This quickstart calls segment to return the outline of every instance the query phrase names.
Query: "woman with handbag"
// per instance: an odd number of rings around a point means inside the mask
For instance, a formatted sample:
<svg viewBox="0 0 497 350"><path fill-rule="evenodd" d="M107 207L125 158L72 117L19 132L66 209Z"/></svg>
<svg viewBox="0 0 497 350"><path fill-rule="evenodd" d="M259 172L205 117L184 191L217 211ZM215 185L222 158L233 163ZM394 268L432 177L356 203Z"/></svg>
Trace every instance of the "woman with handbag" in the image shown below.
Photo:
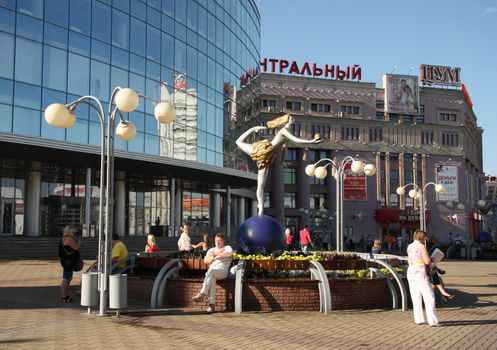
<svg viewBox="0 0 497 350"><path fill-rule="evenodd" d="M81 270L78 265L79 265L81 260L79 250L81 243L76 237L72 226L66 226L63 231L63 236L59 243L59 255L62 268L63 266L63 271L61 285L61 301L65 303L73 302L73 298L69 294L69 289L70 283L73 277L73 272L75 268Z"/></svg>

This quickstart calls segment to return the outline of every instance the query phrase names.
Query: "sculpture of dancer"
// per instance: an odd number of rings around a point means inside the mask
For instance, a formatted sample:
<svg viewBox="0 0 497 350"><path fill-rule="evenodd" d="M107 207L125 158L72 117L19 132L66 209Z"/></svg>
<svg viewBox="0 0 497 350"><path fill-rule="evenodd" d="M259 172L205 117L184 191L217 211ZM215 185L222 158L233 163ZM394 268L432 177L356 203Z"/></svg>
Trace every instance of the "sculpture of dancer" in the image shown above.
<svg viewBox="0 0 497 350"><path fill-rule="evenodd" d="M290 131L290 126L294 123L294 119L288 113L282 116L267 122L267 127L263 126L256 126L251 128L245 132L237 139L236 144L242 151L250 156L256 162L258 169L257 189L256 193L258 206L258 215L263 215L263 201L264 189L269 167L279 152L285 149L289 141L295 144L316 144L324 141L318 137L320 136L315 134L315 138L311 140L307 140L296 137ZM268 128L279 129L272 140L265 139L251 144L243 141L251 134Z"/></svg>

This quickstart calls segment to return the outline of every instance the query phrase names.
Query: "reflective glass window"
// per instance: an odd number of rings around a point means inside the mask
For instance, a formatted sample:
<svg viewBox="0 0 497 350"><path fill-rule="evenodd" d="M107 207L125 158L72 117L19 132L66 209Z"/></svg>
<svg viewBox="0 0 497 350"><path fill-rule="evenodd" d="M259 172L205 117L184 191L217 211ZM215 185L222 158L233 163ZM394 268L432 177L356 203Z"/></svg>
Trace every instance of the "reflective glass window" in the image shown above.
<svg viewBox="0 0 497 350"><path fill-rule="evenodd" d="M145 73L145 59L139 56L132 54L130 54L130 70L136 73L144 75Z"/></svg>
<svg viewBox="0 0 497 350"><path fill-rule="evenodd" d="M159 28L161 27L161 16L160 12L153 8L149 6L147 6L147 23L156 27Z"/></svg>
<svg viewBox="0 0 497 350"><path fill-rule="evenodd" d="M101 123L98 121L91 121L91 119L88 123L89 128L88 135L88 143L92 145L99 146L101 145Z"/></svg>
<svg viewBox="0 0 497 350"><path fill-rule="evenodd" d="M111 8L108 6L99 2L93 2L92 21L92 37L96 38L110 44L111 34Z"/></svg>
<svg viewBox="0 0 497 350"><path fill-rule="evenodd" d="M161 51L160 44L160 31L157 29L147 24L147 58L153 60L157 62L160 62L160 57Z"/></svg>
<svg viewBox="0 0 497 350"><path fill-rule="evenodd" d="M186 44L178 40L175 40L175 64L174 66L177 71L184 72L186 71Z"/></svg>
<svg viewBox="0 0 497 350"><path fill-rule="evenodd" d="M160 84L157 80L146 79L146 84L145 95L155 100L160 100ZM154 112L154 106L150 103L146 103L145 106L145 112L151 114L155 113Z"/></svg>
<svg viewBox="0 0 497 350"><path fill-rule="evenodd" d="M206 37L207 37L207 27L208 29L207 20L207 12L203 7L199 6L198 9L198 33L203 36Z"/></svg>
<svg viewBox="0 0 497 350"><path fill-rule="evenodd" d="M53 89L65 91L66 90L67 68L67 53L66 51L55 48L49 46L45 46L44 55L43 83L44 87L45 86Z"/></svg>
<svg viewBox="0 0 497 350"><path fill-rule="evenodd" d="M107 63L110 63L110 45L104 43L93 39L91 43L92 47L91 56L93 59L97 59Z"/></svg>
<svg viewBox="0 0 497 350"><path fill-rule="evenodd" d="M161 81L166 83L169 87L173 86L173 81L172 77L173 77L173 70L167 67L161 67Z"/></svg>
<svg viewBox="0 0 497 350"><path fill-rule="evenodd" d="M129 45L128 46L129 40L129 16L117 10L113 9L112 14L112 45L117 46L123 49L128 49Z"/></svg>
<svg viewBox="0 0 497 350"><path fill-rule="evenodd" d="M21 81L38 85L41 85L42 52L42 48L41 44L28 40L17 38L16 43L16 52L15 75L15 79Z"/></svg>
<svg viewBox="0 0 497 350"><path fill-rule="evenodd" d="M13 90L13 82L10 80L4 79L0 79L0 103L12 104Z"/></svg>
<svg viewBox="0 0 497 350"><path fill-rule="evenodd" d="M151 6L156 9L160 10L161 8L161 0L147 0L148 5Z"/></svg>
<svg viewBox="0 0 497 350"><path fill-rule="evenodd" d="M143 153L144 151L144 133L140 132L137 132L135 136L132 140L128 141L128 150L134 152Z"/></svg>
<svg viewBox="0 0 497 350"><path fill-rule="evenodd" d="M150 134L154 134L157 135L158 133L158 121L153 116L149 115L145 115L145 132Z"/></svg>
<svg viewBox="0 0 497 350"><path fill-rule="evenodd" d="M113 7L118 8L122 10L127 13L129 13L130 3L130 1L128 0L113 0L112 3Z"/></svg>
<svg viewBox="0 0 497 350"><path fill-rule="evenodd" d="M110 96L110 88L109 84L110 80L110 69L109 65L97 61L91 60L91 75L90 90L90 94L96 97L105 101L108 101Z"/></svg>
<svg viewBox="0 0 497 350"><path fill-rule="evenodd" d="M145 114L141 112L135 111L129 113L129 117L131 122L136 126L137 130L142 132L145 131ZM137 91L144 91L144 89L142 90L134 90ZM132 87L131 84L130 87Z"/></svg>
<svg viewBox="0 0 497 350"><path fill-rule="evenodd" d="M72 127L67 129L66 131L67 135L67 141L83 144L87 144L88 142L88 127L89 121L84 119L77 118L75 123Z"/></svg>
<svg viewBox="0 0 497 350"><path fill-rule="evenodd" d="M175 21L171 18L165 15L162 15L162 31L172 35L174 35L175 25Z"/></svg>
<svg viewBox="0 0 497 350"><path fill-rule="evenodd" d="M130 51L136 54L141 54L139 55L145 56L146 34L146 27L144 22L133 18L131 18L131 28L130 33L131 37L130 44Z"/></svg>
<svg viewBox="0 0 497 350"><path fill-rule="evenodd" d="M197 51L193 48L189 46L187 48L187 68L188 76L191 78L197 79L197 68L198 66Z"/></svg>
<svg viewBox="0 0 497 350"><path fill-rule="evenodd" d="M42 37L43 27L42 21L29 16L21 15L23 14L18 14L17 19L17 34L24 37L34 40L38 41L42 41Z"/></svg>
<svg viewBox="0 0 497 350"><path fill-rule="evenodd" d="M161 61L162 65L166 65L170 67L174 67L174 38L168 34L162 33L162 50Z"/></svg>
<svg viewBox="0 0 497 350"><path fill-rule="evenodd" d="M196 2L192 0L188 0L187 3L187 24L188 28L190 28L196 31L197 29L198 21L197 19L198 7Z"/></svg>
<svg viewBox="0 0 497 350"><path fill-rule="evenodd" d="M174 4L175 0L162 0L162 11L171 17L174 17L175 13L174 10Z"/></svg>
<svg viewBox="0 0 497 350"><path fill-rule="evenodd" d="M134 16L144 21L146 20L146 5L140 1L138 0L131 0L131 12L132 16Z"/></svg>
<svg viewBox="0 0 497 350"><path fill-rule="evenodd" d="M116 47L112 46L112 64L116 66L124 69L128 69L129 65L129 52Z"/></svg>
<svg viewBox="0 0 497 350"><path fill-rule="evenodd" d="M145 153L154 155L158 155L159 153L159 146L160 142L159 141L159 137L156 135L145 134Z"/></svg>
<svg viewBox="0 0 497 350"><path fill-rule="evenodd" d="M205 54L207 54L207 40L204 38L200 36L197 36L198 43L197 45L197 49Z"/></svg>
<svg viewBox="0 0 497 350"><path fill-rule="evenodd" d="M44 40L45 44L49 44L63 49L67 49L68 37L68 30L45 22Z"/></svg>
<svg viewBox="0 0 497 350"><path fill-rule="evenodd" d="M50 104L55 103L60 103L64 104L67 102L66 97L66 93L49 89L44 88L42 91L42 109L46 109Z"/></svg>
<svg viewBox="0 0 497 350"><path fill-rule="evenodd" d="M12 106L8 105L0 104L0 131L7 132L12 132Z"/></svg>
<svg viewBox="0 0 497 350"><path fill-rule="evenodd" d="M64 27L68 26L69 11L69 7L68 0L45 0L45 21L57 24Z"/></svg>
<svg viewBox="0 0 497 350"><path fill-rule="evenodd" d="M187 43L192 46L196 48L198 46L197 41L198 36L197 33L189 29L187 29Z"/></svg>
<svg viewBox="0 0 497 350"><path fill-rule="evenodd" d="M199 52L198 55L198 80L206 85L207 81L207 63L208 59L207 59L206 55L203 54Z"/></svg>
<svg viewBox="0 0 497 350"><path fill-rule="evenodd" d="M208 25L207 30L207 37L210 42L215 43L216 27L216 20L214 16L210 13L208 13L207 20Z"/></svg>
<svg viewBox="0 0 497 350"><path fill-rule="evenodd" d="M82 96L88 94L89 86L89 78L90 74L89 59L69 52L68 77L68 92L73 94Z"/></svg>
<svg viewBox="0 0 497 350"><path fill-rule="evenodd" d="M90 51L90 38L84 35L71 31L69 33L69 50L73 52L81 54L87 56Z"/></svg>
<svg viewBox="0 0 497 350"><path fill-rule="evenodd" d="M27 14L27 15L35 17L42 19L43 17L43 9L44 5L43 0L17 0L17 10L21 13Z"/></svg>
<svg viewBox="0 0 497 350"><path fill-rule="evenodd" d="M88 35L90 35L90 31L91 15L90 17L91 9L91 0L71 0L70 5L70 29L74 31Z"/></svg>
<svg viewBox="0 0 497 350"><path fill-rule="evenodd" d="M41 115L39 110L35 110L18 107L14 107L13 132L15 133L38 137L40 136Z"/></svg>
<svg viewBox="0 0 497 350"><path fill-rule="evenodd" d="M128 85L128 72L122 69L117 68L112 66L111 71L111 88L113 89L118 86L125 87L129 86Z"/></svg>
<svg viewBox="0 0 497 350"><path fill-rule="evenodd" d="M185 42L187 41L186 36L186 27L182 24L178 22L176 22L175 27L175 37Z"/></svg>
<svg viewBox="0 0 497 350"><path fill-rule="evenodd" d="M129 87L133 89L139 93L144 93L145 89L145 79L142 75L138 75L130 72L129 77ZM139 99L139 104L136 110L139 111L144 111L145 107L145 103L144 99Z"/></svg>
<svg viewBox="0 0 497 350"><path fill-rule="evenodd" d="M4 8L0 8L0 29L1 31L5 31L10 33L14 33L15 31L15 14L14 12Z"/></svg>
<svg viewBox="0 0 497 350"><path fill-rule="evenodd" d="M0 0L0 6L12 9L13 10L15 10L15 0Z"/></svg>
<svg viewBox="0 0 497 350"><path fill-rule="evenodd" d="M147 60L146 63L146 76L149 78L156 80L160 80L160 65L157 63Z"/></svg>
<svg viewBox="0 0 497 350"><path fill-rule="evenodd" d="M175 14L174 18L178 21L184 24L186 24L186 1L176 1L175 4Z"/></svg>
<svg viewBox="0 0 497 350"><path fill-rule="evenodd" d="M14 37L8 34L0 33L0 47L2 48L0 51L0 62L2 62L0 65L0 77L8 78L12 79L13 75L14 65Z"/></svg>

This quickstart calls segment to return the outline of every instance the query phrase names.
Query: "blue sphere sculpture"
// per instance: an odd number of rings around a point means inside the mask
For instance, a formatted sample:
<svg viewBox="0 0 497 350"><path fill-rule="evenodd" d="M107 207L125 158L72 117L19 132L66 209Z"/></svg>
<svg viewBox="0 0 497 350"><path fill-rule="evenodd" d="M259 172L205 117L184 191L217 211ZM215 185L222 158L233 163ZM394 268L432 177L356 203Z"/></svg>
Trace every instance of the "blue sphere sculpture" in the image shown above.
<svg viewBox="0 0 497 350"><path fill-rule="evenodd" d="M264 215L257 215L245 220L238 230L237 237L238 247L238 251L245 254L269 254L279 250L283 250L285 246L285 237L282 225L272 217Z"/></svg>

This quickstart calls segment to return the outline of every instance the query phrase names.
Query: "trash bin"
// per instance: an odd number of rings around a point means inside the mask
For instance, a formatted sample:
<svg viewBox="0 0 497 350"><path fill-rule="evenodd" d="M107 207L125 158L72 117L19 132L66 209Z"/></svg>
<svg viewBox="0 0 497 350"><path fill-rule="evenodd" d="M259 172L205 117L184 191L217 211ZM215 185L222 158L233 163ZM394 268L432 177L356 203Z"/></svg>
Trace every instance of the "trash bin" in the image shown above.
<svg viewBox="0 0 497 350"><path fill-rule="evenodd" d="M127 274L116 274L109 276L109 308L114 309L118 309L117 314L119 317L119 310L127 307Z"/></svg>
<svg viewBox="0 0 497 350"><path fill-rule="evenodd" d="M90 272L82 274L81 289L81 306L88 306L88 312L91 313L91 307L98 305L99 301L98 286L98 280L99 272Z"/></svg>

